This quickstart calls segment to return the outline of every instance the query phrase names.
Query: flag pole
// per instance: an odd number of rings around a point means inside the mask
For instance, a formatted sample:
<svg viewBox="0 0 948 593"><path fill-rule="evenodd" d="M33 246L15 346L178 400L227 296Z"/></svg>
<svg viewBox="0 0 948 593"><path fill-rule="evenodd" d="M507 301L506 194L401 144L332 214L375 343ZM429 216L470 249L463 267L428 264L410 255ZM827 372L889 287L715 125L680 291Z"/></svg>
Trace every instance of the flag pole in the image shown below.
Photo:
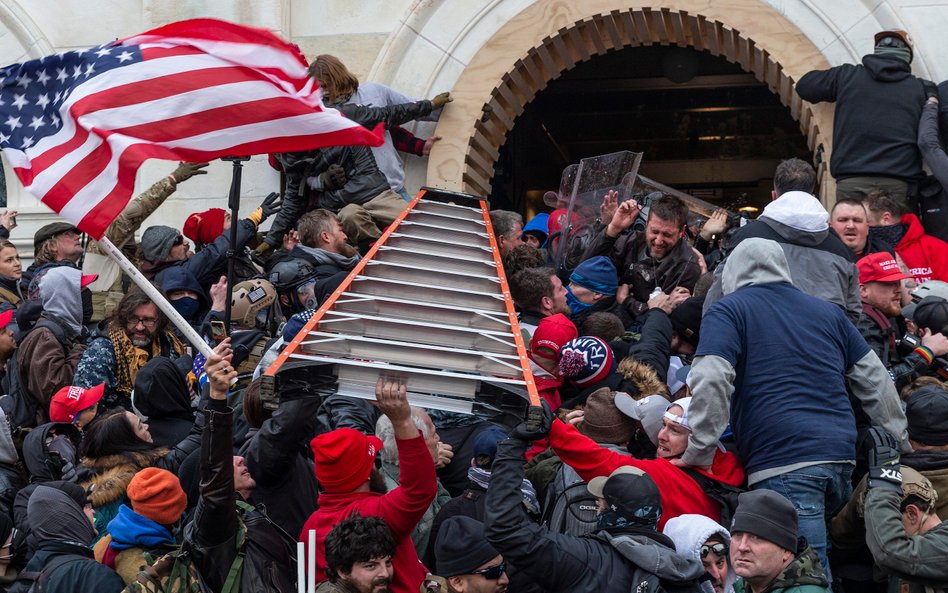
<svg viewBox="0 0 948 593"><path fill-rule="evenodd" d="M223 157L221 161L228 161L232 163L232 181L229 194L228 205L231 213L230 242L227 252L227 270L226 274L228 291L228 295L232 295L235 282L235 260L237 256L237 251L235 247L237 243L239 216L240 190L241 184L242 162L250 160L250 156L240 157ZM231 328L232 306L232 297L228 296L225 304L224 323L226 335L230 334Z"/></svg>
<svg viewBox="0 0 948 593"><path fill-rule="evenodd" d="M213 350L206 342L177 311L158 290L125 256L107 237L103 236L98 242L100 246L119 266L129 277L156 305L168 318L173 325L178 329L188 342L192 344L196 350L208 358L213 355Z"/></svg>

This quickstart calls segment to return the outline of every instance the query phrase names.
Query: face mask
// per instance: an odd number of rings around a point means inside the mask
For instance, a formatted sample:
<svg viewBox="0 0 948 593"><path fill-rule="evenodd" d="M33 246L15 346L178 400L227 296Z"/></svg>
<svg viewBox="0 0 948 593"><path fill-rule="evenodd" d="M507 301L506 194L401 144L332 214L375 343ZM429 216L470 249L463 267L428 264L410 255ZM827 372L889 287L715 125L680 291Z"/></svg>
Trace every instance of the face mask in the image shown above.
<svg viewBox="0 0 948 593"><path fill-rule="evenodd" d="M170 301L175 310L177 310L181 316L187 320L191 320L197 313L199 306L198 300L192 297L183 297L181 298Z"/></svg>
<svg viewBox="0 0 948 593"><path fill-rule="evenodd" d="M571 287L567 286L567 302L573 314L581 313L592 307L594 305L583 303L576 298L572 291Z"/></svg>
<svg viewBox="0 0 948 593"><path fill-rule="evenodd" d="M597 529L602 530L610 528L624 527L630 524L626 519L613 510L607 508L605 511L597 515Z"/></svg>
<svg viewBox="0 0 948 593"><path fill-rule="evenodd" d="M93 304L91 291L87 289L81 290L82 314L82 324L85 325L91 322L93 314Z"/></svg>

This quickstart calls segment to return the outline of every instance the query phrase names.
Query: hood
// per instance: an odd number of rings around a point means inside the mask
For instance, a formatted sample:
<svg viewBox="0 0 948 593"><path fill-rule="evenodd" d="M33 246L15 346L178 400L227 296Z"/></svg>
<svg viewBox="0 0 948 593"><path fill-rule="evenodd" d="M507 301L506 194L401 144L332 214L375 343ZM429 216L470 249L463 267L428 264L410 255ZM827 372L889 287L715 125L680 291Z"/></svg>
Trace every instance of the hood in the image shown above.
<svg viewBox="0 0 948 593"><path fill-rule="evenodd" d="M535 216L523 226L523 231L521 239L525 233L532 231L542 233L545 238L548 234L548 226L549 214L545 213L540 213Z"/></svg>
<svg viewBox="0 0 948 593"><path fill-rule="evenodd" d="M677 553L682 556L700 561L700 547L713 536L718 536L725 544L730 545L730 534L721 525L707 517L695 514L684 514L669 520L665 525L663 533L674 542ZM733 591L733 585L738 576L734 572L728 556L728 572L724 589L726 593ZM713 587L710 581L702 584L702 590L713 592Z"/></svg>
<svg viewBox="0 0 948 593"><path fill-rule="evenodd" d="M308 247L303 245L297 245L290 253L291 256L295 255L299 257L313 261L318 265L332 265L345 270L352 270L361 259L361 255L357 254L350 257L346 257L340 254L319 248Z"/></svg>
<svg viewBox="0 0 948 593"><path fill-rule="evenodd" d="M208 298L203 289L193 274L184 267L179 265L170 267L161 271L155 276L154 281L166 294L176 291L191 291L197 293L201 311L206 310L209 306Z"/></svg>
<svg viewBox="0 0 948 593"><path fill-rule="evenodd" d="M603 530L597 537L605 538L624 558L641 569L656 575L661 579L677 583L697 580L704 576L705 570L701 562L692 558L687 558L680 555L673 549L662 545L645 535L628 535L624 534L614 536Z"/></svg>
<svg viewBox="0 0 948 593"><path fill-rule="evenodd" d="M948 451L930 450L917 450L912 453L901 455L901 462L902 464L918 471L927 473L939 470L938 473L944 473L948 474Z"/></svg>
<svg viewBox="0 0 948 593"><path fill-rule="evenodd" d="M170 531L165 527L133 511L129 506L122 504L119 508L117 516L108 524L108 531L112 538L111 547L116 550L123 550L135 547L141 547L152 549L163 544L174 544L174 539Z"/></svg>
<svg viewBox="0 0 948 593"><path fill-rule="evenodd" d="M669 393L667 383L661 380L654 368L647 364L630 357L622 360L617 367L617 371L625 380L633 385L638 389L639 393L635 394L630 393L634 399L654 394L658 394L669 398Z"/></svg>
<svg viewBox="0 0 948 593"><path fill-rule="evenodd" d="M925 234L924 228L916 215L912 214L904 214L901 219L900 222L905 231L900 243L899 247L902 247L901 243L909 243L919 241Z"/></svg>
<svg viewBox="0 0 948 593"><path fill-rule="evenodd" d="M72 441L74 448L78 450L81 437L74 425L63 423L45 423L31 430L24 439L22 447L23 460L32 477L34 482L43 482L62 479L61 471L53 471L61 462L62 456L52 460L47 442L51 429L55 428L57 433L66 435ZM74 450L72 459L64 460L76 466L77 456Z"/></svg>
<svg viewBox="0 0 948 593"><path fill-rule="evenodd" d="M30 496L27 508L28 518L33 534L39 542L48 541L61 541L70 542L89 547L96 534L93 525L75 500L62 491L48 486L39 485Z"/></svg>
<svg viewBox="0 0 948 593"><path fill-rule="evenodd" d="M828 230L829 214L820 202L811 194L800 191L791 191L783 194L765 207L759 218L769 219L796 230L808 232L824 232Z"/></svg>
<svg viewBox="0 0 948 593"><path fill-rule="evenodd" d="M62 322L73 335L80 335L82 328L82 302L80 292L81 270L65 266L49 267L38 281L39 297L43 304L43 313Z"/></svg>
<svg viewBox="0 0 948 593"><path fill-rule="evenodd" d="M863 57L862 62L863 66L867 69L872 77L876 80L884 82L896 82L907 78L912 75L911 70L911 65L897 58L893 57L871 54Z"/></svg>
<svg viewBox="0 0 948 593"><path fill-rule="evenodd" d="M828 584L818 556L809 545L786 567L771 585L770 589L789 589L803 585L810 585L827 588Z"/></svg>
<svg viewBox="0 0 948 593"><path fill-rule="evenodd" d="M741 242L727 258L722 276L722 288L724 296L730 294L741 288L753 285L775 283L792 283L788 263L783 250L777 242L758 238L749 238Z"/></svg>
<svg viewBox="0 0 948 593"><path fill-rule="evenodd" d="M191 399L186 379L175 363L166 357L155 357L146 363L137 373L133 393L133 401L135 408L150 419L177 418L194 421L194 416L191 406Z"/></svg>

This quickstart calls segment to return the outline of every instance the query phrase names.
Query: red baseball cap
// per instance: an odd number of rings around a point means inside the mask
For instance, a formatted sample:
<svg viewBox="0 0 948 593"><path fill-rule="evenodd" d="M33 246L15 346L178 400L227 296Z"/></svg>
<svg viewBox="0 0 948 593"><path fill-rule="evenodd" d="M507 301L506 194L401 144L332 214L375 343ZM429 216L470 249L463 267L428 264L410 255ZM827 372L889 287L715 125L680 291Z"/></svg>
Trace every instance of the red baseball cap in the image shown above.
<svg viewBox="0 0 948 593"><path fill-rule="evenodd" d="M93 274L89 275L81 275L80 286L81 288L85 288L87 286L98 279L98 274Z"/></svg>
<svg viewBox="0 0 948 593"><path fill-rule="evenodd" d="M529 345L532 356L558 361L561 348L568 342L578 337L578 332L574 324L564 314L556 314L542 319L534 332ZM552 355L540 351L539 347L545 347L553 351Z"/></svg>
<svg viewBox="0 0 948 593"><path fill-rule="evenodd" d="M902 272L893 256L887 252L878 252L866 256L860 259L857 263L860 284L864 284L870 282L893 282L912 277Z"/></svg>
<svg viewBox="0 0 948 593"><path fill-rule="evenodd" d="M13 309L9 309L0 313L0 329L5 328L11 321L13 317L14 311Z"/></svg>
<svg viewBox="0 0 948 593"><path fill-rule="evenodd" d="M375 436L366 435L354 429L348 428L341 428L319 435L312 439L310 444L314 455L314 467L317 480L327 493L351 493L368 479L374 465L376 454L383 449L383 442Z"/></svg>
<svg viewBox="0 0 948 593"><path fill-rule="evenodd" d="M98 403L103 396L105 383L87 389L75 386L66 386L59 390L51 399L49 412L50 420L56 422L73 423L81 412Z"/></svg>

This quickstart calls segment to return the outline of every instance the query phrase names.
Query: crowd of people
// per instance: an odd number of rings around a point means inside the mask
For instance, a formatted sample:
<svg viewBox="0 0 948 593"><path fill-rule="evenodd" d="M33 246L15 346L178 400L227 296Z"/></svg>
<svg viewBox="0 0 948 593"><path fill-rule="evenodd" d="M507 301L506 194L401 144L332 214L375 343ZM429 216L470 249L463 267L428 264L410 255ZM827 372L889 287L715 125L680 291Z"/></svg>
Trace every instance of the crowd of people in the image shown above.
<svg viewBox="0 0 948 593"><path fill-rule="evenodd" d="M505 427L474 416L412 407L404 380L380 376L372 403L338 394L329 366L286 365L272 394L260 377L407 204L400 151L424 156L439 138L417 139L399 125L416 118L436 118L451 95L417 102L382 86L358 81L334 56L318 56L310 67L328 103L364 125L387 124L385 147L337 147L273 156L288 181L282 196L272 194L242 221L217 208L193 214L178 228L143 223L182 182L204 173L208 163L184 163L129 204L106 232L214 352L205 359L159 306L73 225L55 222L36 231L33 264L23 270L14 244L0 238L0 549L0 591L100 592L123 591L291 592L311 577L322 593L638 591L779 592L926 590L948 587L948 523L948 324L948 244L929 233L921 197L923 157L940 183L948 160L938 140L938 88L911 77L912 46L903 32L885 32L862 66L844 66L802 77L798 92L810 101L837 101L837 128L832 165L840 193L829 212L815 196L815 168L799 159L786 159L775 170L772 199L757 219L738 226L723 209L696 226L686 204L673 195L651 196L646 213L638 202L603 190L599 220L580 230L563 223L564 209L538 215L526 223L516 211L489 212L541 405L525 420ZM857 142L845 133L866 123L857 99L881 110L880 96L912 115L903 122L882 110ZM575 266L553 266L553 239L576 253ZM15 213L0 214L3 235L15 228ZM234 253L235 282L226 281L227 253ZM882 121L905 127L887 136Z"/></svg>

